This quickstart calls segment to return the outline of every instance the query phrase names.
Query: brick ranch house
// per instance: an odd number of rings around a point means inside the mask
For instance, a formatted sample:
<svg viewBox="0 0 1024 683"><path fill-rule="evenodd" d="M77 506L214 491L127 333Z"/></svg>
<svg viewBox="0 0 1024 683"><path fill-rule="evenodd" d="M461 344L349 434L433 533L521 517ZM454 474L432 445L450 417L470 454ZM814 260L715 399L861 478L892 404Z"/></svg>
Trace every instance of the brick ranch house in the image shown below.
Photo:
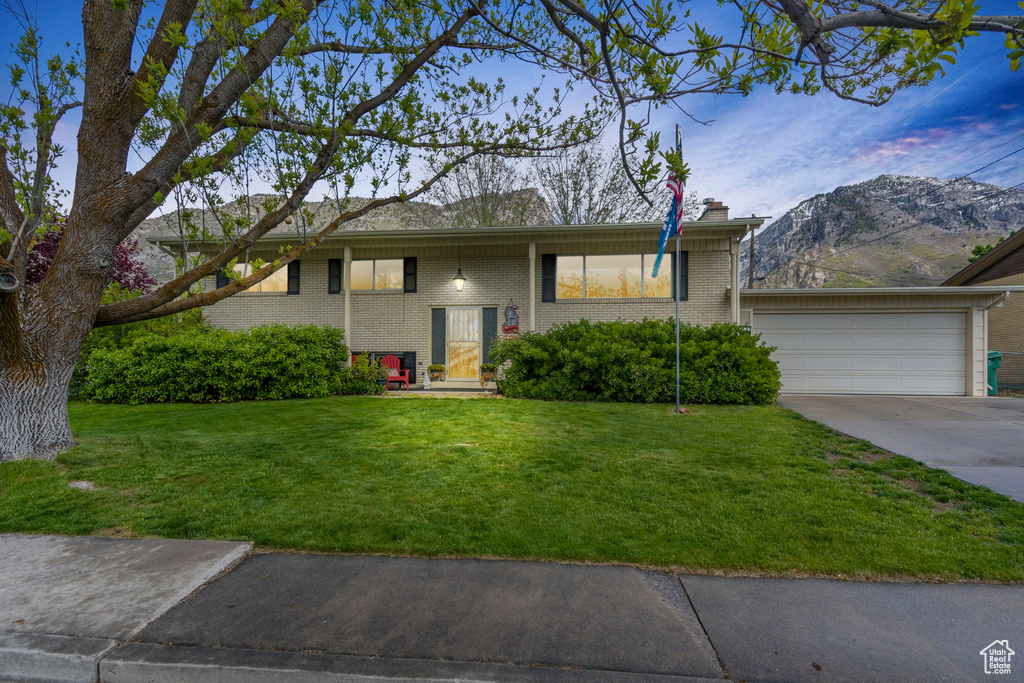
<svg viewBox="0 0 1024 683"><path fill-rule="evenodd" d="M210 325L235 330L271 322L326 325L342 328L352 352L397 355L415 383L421 383L429 364L444 364L446 386L476 384L492 343L504 332L506 309L518 318L518 332L543 332L556 324L585 318L595 321L673 317L675 287L679 287L681 320L696 325L731 322L748 325L777 350L785 392L984 395L988 309L1008 296L1006 287L936 287L899 289L741 290L738 255L742 240L764 221L758 217L729 219L727 206L711 201L698 220L683 223L680 263L667 248L658 279L650 277L661 224L574 225L478 228L417 228L387 229L359 224L332 234L319 247L253 288L204 309ZM295 243L295 232L279 228L261 240L247 258L272 260L284 244ZM180 258L183 243L176 237L155 237L148 240ZM208 290L227 283L224 274L203 283ZM462 288L455 286L459 272L465 277Z"/></svg>

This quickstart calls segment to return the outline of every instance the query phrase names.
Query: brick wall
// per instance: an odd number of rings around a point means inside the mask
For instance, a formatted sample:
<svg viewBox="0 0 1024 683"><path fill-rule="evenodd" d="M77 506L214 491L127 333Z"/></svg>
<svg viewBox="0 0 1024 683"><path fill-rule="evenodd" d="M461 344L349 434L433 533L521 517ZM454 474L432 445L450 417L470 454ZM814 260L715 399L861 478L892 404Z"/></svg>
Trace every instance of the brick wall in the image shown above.
<svg viewBox="0 0 1024 683"><path fill-rule="evenodd" d="M431 360L430 335L430 308L462 306L498 308L498 326L510 297L519 306L520 330L529 330L529 242L498 240L488 244L461 245L453 240L439 246L436 238L431 245L403 246L382 241L369 247L353 241L353 259L417 257L417 293L389 291L352 291L351 296L351 328L348 332L348 344L355 351L411 351L417 353L417 379L421 378ZM328 259L345 257L343 248L322 246L301 260L301 294L290 296L282 293L238 294L204 310L209 322L218 328L241 329L269 322L300 323L344 327L345 294L328 294ZM674 315L675 305L672 298L541 301L541 254L571 254L655 253L656 239L624 238L596 241L576 237L536 243L536 326L541 333L555 324L584 318L603 321L619 319L668 318ZM683 248L689 252L689 298L680 304L681 318L687 322L705 325L728 320L729 246L728 238L707 237L685 241ZM463 292L456 292L452 280L459 266L460 253L462 270L467 279ZM272 259L274 254L251 254L252 258ZM214 287L214 278L207 278L206 288ZM494 335L497 329L484 332Z"/></svg>
<svg viewBox="0 0 1024 683"><path fill-rule="evenodd" d="M988 350L999 351L1004 353L997 375L998 382L1001 386L1005 384L1024 385L1024 355L1015 355L1024 353L1024 293L1011 293L1001 306L990 308L988 314ZM986 286L1024 286L1024 273L980 283Z"/></svg>

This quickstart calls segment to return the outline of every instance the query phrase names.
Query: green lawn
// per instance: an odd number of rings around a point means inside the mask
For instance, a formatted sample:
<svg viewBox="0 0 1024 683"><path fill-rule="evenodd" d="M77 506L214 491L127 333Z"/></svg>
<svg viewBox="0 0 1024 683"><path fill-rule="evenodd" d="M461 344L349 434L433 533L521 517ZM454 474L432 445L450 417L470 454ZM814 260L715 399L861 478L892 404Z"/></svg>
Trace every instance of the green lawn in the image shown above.
<svg viewBox="0 0 1024 683"><path fill-rule="evenodd" d="M843 436L777 407L692 407L690 415L676 416L666 406L550 403L512 400L394 399L352 397L217 405L71 406L72 423L80 445L54 463L22 462L0 464L0 531L243 539L268 547L328 551L529 558L630 563L691 569L839 575L1024 580L1024 505ZM91 480L96 491L70 489L69 480Z"/></svg>

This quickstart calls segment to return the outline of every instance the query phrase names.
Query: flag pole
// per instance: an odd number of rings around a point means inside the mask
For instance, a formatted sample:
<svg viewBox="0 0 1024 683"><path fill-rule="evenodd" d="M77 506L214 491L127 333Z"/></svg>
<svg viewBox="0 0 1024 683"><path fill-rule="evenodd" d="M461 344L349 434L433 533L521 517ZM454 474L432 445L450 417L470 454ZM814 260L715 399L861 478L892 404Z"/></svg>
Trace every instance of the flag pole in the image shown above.
<svg viewBox="0 0 1024 683"><path fill-rule="evenodd" d="M676 414L680 413L680 381L679 377L680 369L680 316L679 312L680 298L680 280L679 275L681 267L681 227L677 225L676 238L676 248L675 267L673 275L676 280L674 288L675 296L675 319L676 335L675 382ZM681 156L681 130L679 124L675 125L677 153Z"/></svg>

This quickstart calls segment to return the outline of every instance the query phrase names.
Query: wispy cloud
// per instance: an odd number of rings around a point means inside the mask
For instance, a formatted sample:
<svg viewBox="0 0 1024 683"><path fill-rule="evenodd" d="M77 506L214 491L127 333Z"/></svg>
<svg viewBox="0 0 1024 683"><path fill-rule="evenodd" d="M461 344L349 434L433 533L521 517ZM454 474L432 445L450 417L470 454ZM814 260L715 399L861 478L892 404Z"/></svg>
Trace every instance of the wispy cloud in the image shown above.
<svg viewBox="0 0 1024 683"><path fill-rule="evenodd" d="M980 44L970 47L943 80L925 88L901 92L893 101L877 109L843 101L825 94L809 97L759 92L748 98L719 98L702 102L693 114L718 119L710 128L687 125L686 156L693 170L691 186L702 196L714 196L729 203L735 215L768 214L778 217L807 197L885 174L923 175L950 178L967 173L1024 145L1024 109L1018 107L1020 79L999 60L986 60L996 43L979 39ZM973 176L978 180L1007 186L1024 181L1024 151ZM935 98L936 93L983 61L971 75ZM670 122L658 122L667 130Z"/></svg>

